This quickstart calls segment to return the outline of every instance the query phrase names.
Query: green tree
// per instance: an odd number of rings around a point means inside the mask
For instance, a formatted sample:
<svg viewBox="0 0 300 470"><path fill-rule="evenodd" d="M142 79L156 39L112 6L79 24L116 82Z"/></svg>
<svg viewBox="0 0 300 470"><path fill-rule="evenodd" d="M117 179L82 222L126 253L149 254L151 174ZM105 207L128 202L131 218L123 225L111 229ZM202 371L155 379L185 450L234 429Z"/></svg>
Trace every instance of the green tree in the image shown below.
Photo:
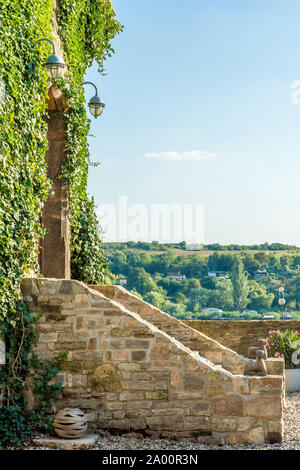
<svg viewBox="0 0 300 470"><path fill-rule="evenodd" d="M266 286L262 283L259 283L255 281L249 281L249 297L248 295L249 301L248 308L261 312L270 310L274 299L274 295L271 291L268 294Z"/></svg>
<svg viewBox="0 0 300 470"><path fill-rule="evenodd" d="M235 261L232 268L231 273L231 278L233 289L233 298L237 308L240 312L246 308L248 301L247 297L249 292L249 288L247 278L247 276L244 271L244 266L242 261L240 257L238 256Z"/></svg>

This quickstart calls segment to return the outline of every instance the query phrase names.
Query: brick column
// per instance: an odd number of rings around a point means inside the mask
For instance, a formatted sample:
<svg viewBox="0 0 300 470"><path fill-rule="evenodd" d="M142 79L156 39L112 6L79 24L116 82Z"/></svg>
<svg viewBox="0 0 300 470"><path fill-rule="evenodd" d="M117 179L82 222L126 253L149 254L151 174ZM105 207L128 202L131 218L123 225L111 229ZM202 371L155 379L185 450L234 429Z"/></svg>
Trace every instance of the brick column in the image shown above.
<svg viewBox="0 0 300 470"><path fill-rule="evenodd" d="M42 247L39 259L41 271L44 277L70 279L70 239L69 216L68 191L68 184L66 178L58 178L65 158L65 125L62 111L63 103L63 96L58 89L51 87L49 91L49 98L48 115L45 119L48 125L48 150L46 154L46 160L48 167L48 176L52 181L52 191L45 203L42 216L43 226L49 230L42 242Z"/></svg>

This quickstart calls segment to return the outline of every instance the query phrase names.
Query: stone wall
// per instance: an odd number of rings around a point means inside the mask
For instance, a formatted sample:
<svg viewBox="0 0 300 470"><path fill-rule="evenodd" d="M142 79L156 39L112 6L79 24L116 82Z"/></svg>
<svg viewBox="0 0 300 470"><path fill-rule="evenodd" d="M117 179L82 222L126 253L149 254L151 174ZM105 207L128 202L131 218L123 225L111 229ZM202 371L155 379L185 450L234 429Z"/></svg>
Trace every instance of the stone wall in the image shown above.
<svg viewBox="0 0 300 470"><path fill-rule="evenodd" d="M221 341L223 345L235 351L239 354L243 355L247 357L249 346L256 346L256 340L260 338L266 338L270 330L294 329L300 331L300 321L278 321L227 321L199 320L183 321L188 326L218 341Z"/></svg>
<svg viewBox="0 0 300 470"><path fill-rule="evenodd" d="M245 357L237 353L235 348L230 349L230 345L223 341L222 333L217 337L198 328L194 328L192 323L183 322L167 314L132 294L122 287L118 286L112 286L90 285L90 287L107 297L122 305L129 310L138 313L141 317L176 339L193 351L197 352L215 365L219 365L234 374L242 374L246 361ZM267 361L268 374L283 374L283 362L271 359Z"/></svg>
<svg viewBox="0 0 300 470"><path fill-rule="evenodd" d="M63 351L70 351L59 378L63 385L61 398L56 403L56 410L66 406L79 407L87 412L91 426L124 432L134 430L153 437L196 437L200 440L210 438L217 440L224 438L225 442L279 442L282 438L283 377L279 375L263 377L245 377L239 374L235 375L219 366L213 364L140 316L92 289L77 281L26 278L22 284L22 293L32 312L43 314L37 325L38 338L37 353L41 358L50 358Z"/></svg>

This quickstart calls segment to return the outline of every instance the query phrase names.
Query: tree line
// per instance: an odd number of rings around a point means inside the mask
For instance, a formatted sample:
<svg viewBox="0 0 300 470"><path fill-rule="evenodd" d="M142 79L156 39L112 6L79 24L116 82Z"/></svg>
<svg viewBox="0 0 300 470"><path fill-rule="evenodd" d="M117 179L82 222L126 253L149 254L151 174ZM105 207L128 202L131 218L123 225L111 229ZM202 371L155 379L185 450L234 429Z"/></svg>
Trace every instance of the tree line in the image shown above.
<svg viewBox="0 0 300 470"><path fill-rule="evenodd" d="M278 300L278 287L284 284L286 291L286 307L293 310L300 309L300 251L271 253L267 250L250 253L239 249L237 253L227 253L213 252L209 257L200 253L182 254L178 255L169 250L158 254L145 251L130 249L125 243L122 250L114 248L105 243L105 251L109 261L109 268L116 278L126 278L126 288L140 296L146 301L171 314L180 318L190 317L194 318L207 317L203 312L203 308L216 308L228 312L237 312L241 315L246 309L249 317L256 315L250 311L255 311L261 314L271 311L279 311Z"/></svg>

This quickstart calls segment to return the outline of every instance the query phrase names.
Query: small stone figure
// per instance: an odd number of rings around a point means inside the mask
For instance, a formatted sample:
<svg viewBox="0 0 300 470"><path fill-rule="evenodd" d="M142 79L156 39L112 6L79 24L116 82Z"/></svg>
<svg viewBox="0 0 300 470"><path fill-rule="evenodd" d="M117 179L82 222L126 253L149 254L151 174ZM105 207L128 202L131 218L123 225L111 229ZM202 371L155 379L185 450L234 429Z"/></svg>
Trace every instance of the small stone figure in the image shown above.
<svg viewBox="0 0 300 470"><path fill-rule="evenodd" d="M266 353L262 350L257 349L256 354L256 360L249 359L247 363L245 364L244 375L251 376L267 376L267 371L266 366L264 361L267 357L266 358Z"/></svg>
<svg viewBox="0 0 300 470"><path fill-rule="evenodd" d="M266 356L266 360L267 358L267 351L266 347L267 341L264 339L258 339L257 342L258 346L254 347L249 347L248 350L248 355L249 359L255 359L256 357L256 352L257 350L261 350L265 352Z"/></svg>

